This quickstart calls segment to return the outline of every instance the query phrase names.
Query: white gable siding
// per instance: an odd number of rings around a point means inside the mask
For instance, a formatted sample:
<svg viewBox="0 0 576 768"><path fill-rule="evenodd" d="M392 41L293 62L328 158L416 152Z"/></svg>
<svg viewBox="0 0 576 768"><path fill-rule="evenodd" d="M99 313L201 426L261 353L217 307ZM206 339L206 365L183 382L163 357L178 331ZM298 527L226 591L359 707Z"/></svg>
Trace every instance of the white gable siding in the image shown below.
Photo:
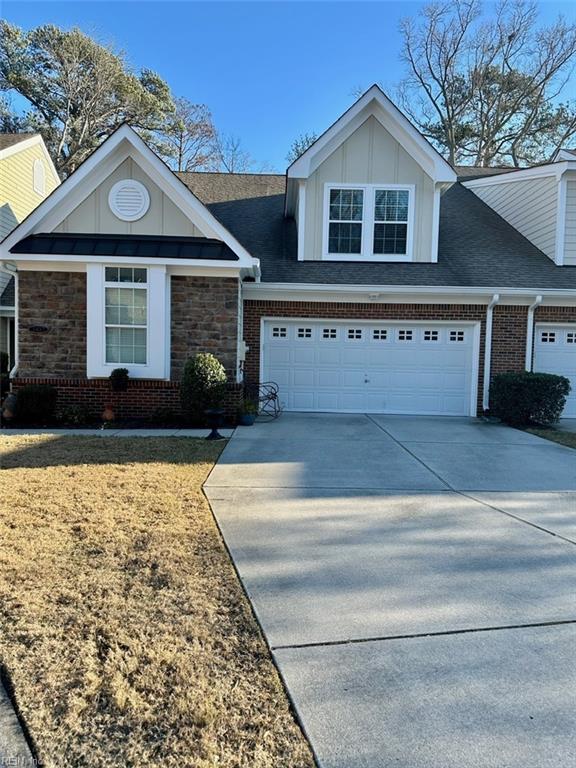
<svg viewBox="0 0 576 768"><path fill-rule="evenodd" d="M56 227L55 231L75 233L160 235L191 236L202 236L202 234L167 196L138 165L132 158L128 158ZM110 190L115 183L124 179L134 179L140 181L146 188L150 197L150 205L146 214L139 220L132 222L122 221L113 214L108 203L108 197Z"/></svg>
<svg viewBox="0 0 576 768"><path fill-rule="evenodd" d="M576 179L570 179L567 181L566 194L566 207L564 264L569 265L576 266Z"/></svg>
<svg viewBox="0 0 576 768"><path fill-rule="evenodd" d="M555 259L555 246L558 184L555 177L547 176L528 180L489 184L475 187L471 187L473 192L505 219L550 258Z"/></svg>
<svg viewBox="0 0 576 768"><path fill-rule="evenodd" d="M304 260L319 260L322 256L324 189L325 183L390 184L406 184L415 185L414 250L414 261L431 261L434 184L420 166L382 126L374 117L370 117L331 154L306 180L306 206L304 244Z"/></svg>

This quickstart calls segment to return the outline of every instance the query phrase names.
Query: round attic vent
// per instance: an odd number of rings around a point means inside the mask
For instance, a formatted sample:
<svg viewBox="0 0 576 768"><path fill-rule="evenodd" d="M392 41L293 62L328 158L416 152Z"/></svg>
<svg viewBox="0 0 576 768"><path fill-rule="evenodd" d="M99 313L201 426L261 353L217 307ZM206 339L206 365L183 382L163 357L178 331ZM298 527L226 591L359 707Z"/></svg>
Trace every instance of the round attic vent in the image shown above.
<svg viewBox="0 0 576 768"><path fill-rule="evenodd" d="M111 211L120 219L126 221L136 221L145 215L148 210L150 203L150 199L148 191L140 182L130 179L125 179L114 184L110 191L108 200Z"/></svg>

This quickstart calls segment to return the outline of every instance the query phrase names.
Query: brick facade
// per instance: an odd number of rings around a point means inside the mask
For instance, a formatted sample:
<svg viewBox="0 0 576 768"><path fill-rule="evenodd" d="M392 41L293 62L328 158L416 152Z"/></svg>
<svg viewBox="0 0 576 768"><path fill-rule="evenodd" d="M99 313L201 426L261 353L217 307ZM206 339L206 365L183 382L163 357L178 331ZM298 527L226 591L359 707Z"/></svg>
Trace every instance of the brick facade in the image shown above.
<svg viewBox="0 0 576 768"><path fill-rule="evenodd" d="M236 376L237 339L238 329L238 281L234 278L198 277L173 276L171 280L171 379L179 380L185 360L198 352L211 352L222 362L231 378Z"/></svg>
<svg viewBox="0 0 576 768"><path fill-rule="evenodd" d="M18 275L18 365L19 375L25 377L80 378L86 376L86 273L74 272L20 271Z"/></svg>
<svg viewBox="0 0 576 768"><path fill-rule="evenodd" d="M86 379L86 273L22 271L19 275L19 354L18 378L11 383L14 391L27 383L47 383L58 389L57 409L61 412L72 406L86 407L93 416L100 416L106 404L111 404L117 415L126 418L149 417L159 411L179 413L179 382L185 360L200 351L212 352L224 365L232 383L236 376L238 317L238 282L236 278L190 277L173 276L171 282L171 381L131 379L126 393L112 392L108 379ZM243 397L236 384L230 384L226 410L235 413Z"/></svg>

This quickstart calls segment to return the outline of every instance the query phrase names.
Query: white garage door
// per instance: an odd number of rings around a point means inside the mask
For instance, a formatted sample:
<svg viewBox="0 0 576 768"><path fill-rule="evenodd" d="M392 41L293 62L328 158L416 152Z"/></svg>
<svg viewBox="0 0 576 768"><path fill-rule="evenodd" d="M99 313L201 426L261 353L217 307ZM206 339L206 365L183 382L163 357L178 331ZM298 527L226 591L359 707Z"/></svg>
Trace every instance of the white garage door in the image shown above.
<svg viewBox="0 0 576 768"><path fill-rule="evenodd" d="M558 374L565 376L571 380L572 389L562 416L566 418L576 418L576 324L568 325L537 324L535 331L534 366L533 371Z"/></svg>
<svg viewBox="0 0 576 768"><path fill-rule="evenodd" d="M264 320L262 350L262 378L279 384L281 402L287 411L331 411L409 414L468 415L475 412L477 365L477 326L472 324L340 321Z"/></svg>

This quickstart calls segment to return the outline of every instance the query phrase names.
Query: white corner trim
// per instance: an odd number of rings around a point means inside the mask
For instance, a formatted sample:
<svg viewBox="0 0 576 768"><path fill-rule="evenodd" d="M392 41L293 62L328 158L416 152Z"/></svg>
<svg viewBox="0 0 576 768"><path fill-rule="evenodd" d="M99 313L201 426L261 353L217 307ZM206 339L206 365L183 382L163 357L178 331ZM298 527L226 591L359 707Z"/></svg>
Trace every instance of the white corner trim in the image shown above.
<svg viewBox="0 0 576 768"><path fill-rule="evenodd" d="M542 303L543 296L538 294L535 298L533 303L528 307L527 322L526 347L525 356L525 370L529 372L532 371L533 365L533 349L534 327L534 313L537 307Z"/></svg>
<svg viewBox="0 0 576 768"><path fill-rule="evenodd" d="M297 224L297 237L298 241L297 250L297 257L298 261L304 261L305 255L305 242L306 224L305 220L306 216L306 182L303 180L298 180L298 201Z"/></svg>
<svg viewBox="0 0 576 768"><path fill-rule="evenodd" d="M564 262L565 242L566 232L567 180L566 176L562 176L559 180L558 185L556 222L555 239L555 252L554 261L557 266L563 266Z"/></svg>
<svg viewBox="0 0 576 768"><path fill-rule="evenodd" d="M494 294L490 302L487 307L486 316L485 343L484 365L483 386L483 398L482 405L484 410L489 409L489 395L491 376L492 337L493 335L493 309L500 300L499 294Z"/></svg>
<svg viewBox="0 0 576 768"><path fill-rule="evenodd" d="M429 165L427 172L431 170L434 181L444 181L452 183L456 182L456 174L453 169L384 93L378 85L373 85L320 136L300 157L289 166L287 173L289 178L307 178L312 171L315 158L327 148L332 151L344 141L352 130L372 114L402 145L411 145L419 156L419 164L424 157Z"/></svg>
<svg viewBox="0 0 576 768"><path fill-rule="evenodd" d="M438 263L439 236L440 210L441 198L441 188L439 184L436 184L434 190L432 220L431 247L431 263Z"/></svg>

